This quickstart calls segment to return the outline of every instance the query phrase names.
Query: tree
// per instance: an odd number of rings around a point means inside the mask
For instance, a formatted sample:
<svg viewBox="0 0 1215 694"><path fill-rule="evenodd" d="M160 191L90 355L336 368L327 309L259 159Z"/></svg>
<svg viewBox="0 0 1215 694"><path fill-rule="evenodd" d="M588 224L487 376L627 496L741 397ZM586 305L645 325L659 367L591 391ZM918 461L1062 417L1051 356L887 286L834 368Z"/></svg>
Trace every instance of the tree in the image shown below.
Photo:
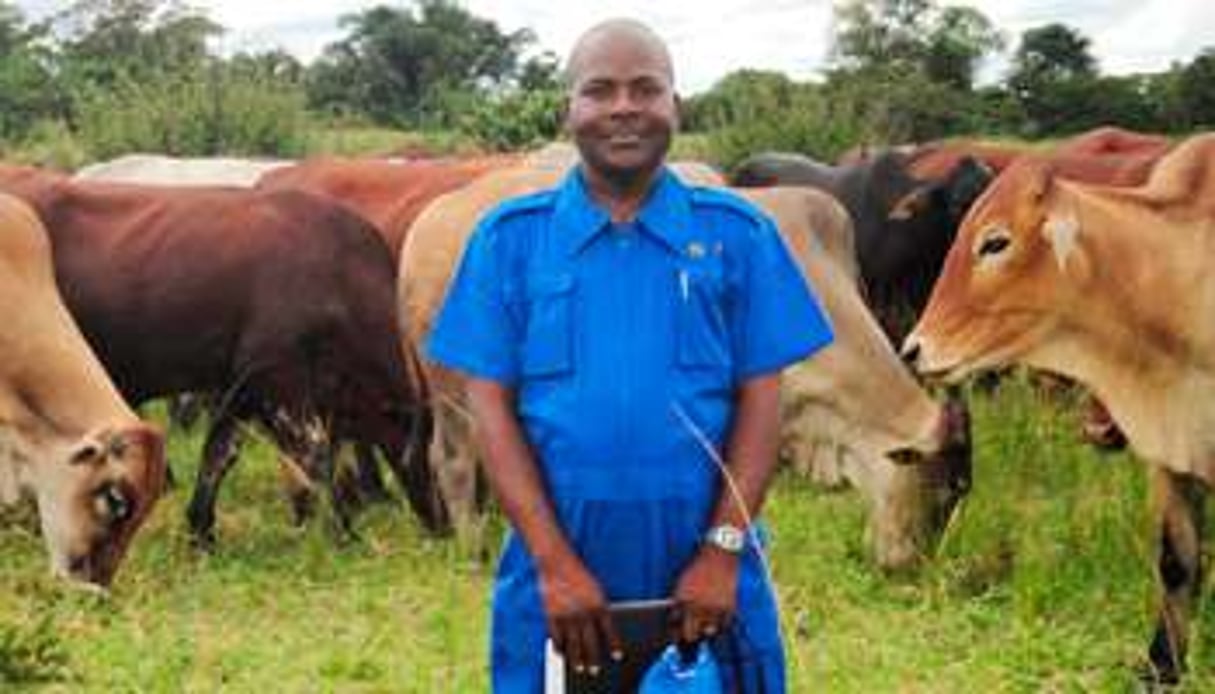
<svg viewBox="0 0 1215 694"><path fill-rule="evenodd" d="M1078 128L1092 119L1086 112L1093 108L1091 97L1096 93L1097 65L1089 50L1090 41L1076 30L1063 24L1053 23L1025 31L1013 59L1013 67L1007 81L1010 91L1021 104L1029 120L1031 134L1059 133Z"/></svg>
<svg viewBox="0 0 1215 694"><path fill-rule="evenodd" d="M54 116L59 107L61 95L52 87L51 54L44 42L46 30L44 26L29 26L19 8L8 2L0 1L0 139L21 139L38 120Z"/></svg>
<svg viewBox="0 0 1215 694"><path fill-rule="evenodd" d="M850 0L836 10L837 30L833 50L837 69L893 71L900 74L921 72L931 80L962 90L970 90L978 63L986 56L1003 49L1003 37L983 14L975 8L948 6L939 9L933 0Z"/></svg>
<svg viewBox="0 0 1215 694"><path fill-rule="evenodd" d="M204 69L208 55L207 41L224 30L204 13L177 0L78 0L54 19L62 38L61 57L67 77L79 87L107 89L127 80L141 81L158 78L163 75L182 75Z"/></svg>
<svg viewBox="0 0 1215 694"><path fill-rule="evenodd" d="M924 71L931 80L968 92L972 87L975 73L981 60L989 54L1002 51L1004 47L1004 38L985 15L971 7L946 7L936 17L932 24L922 60Z"/></svg>
<svg viewBox="0 0 1215 694"><path fill-rule="evenodd" d="M1207 48L1197 57L1179 72L1177 88L1181 111L1188 127L1208 127L1215 126L1215 46Z"/></svg>
<svg viewBox="0 0 1215 694"><path fill-rule="evenodd" d="M932 0L850 0L836 8L835 18L837 29L832 50L835 61L839 67L860 69L876 65L887 66L916 66L924 55L924 37L928 32L929 16L934 7Z"/></svg>
<svg viewBox="0 0 1215 694"><path fill-rule="evenodd" d="M486 93L506 87L518 71L520 52L535 39L527 29L504 34L493 21L477 17L448 0L420 0L416 14L409 9L379 6L341 18L341 26L350 32L346 38L328 46L310 72L308 80L310 100L314 106L324 108L354 108L379 122L413 126L439 113L452 93Z"/></svg>

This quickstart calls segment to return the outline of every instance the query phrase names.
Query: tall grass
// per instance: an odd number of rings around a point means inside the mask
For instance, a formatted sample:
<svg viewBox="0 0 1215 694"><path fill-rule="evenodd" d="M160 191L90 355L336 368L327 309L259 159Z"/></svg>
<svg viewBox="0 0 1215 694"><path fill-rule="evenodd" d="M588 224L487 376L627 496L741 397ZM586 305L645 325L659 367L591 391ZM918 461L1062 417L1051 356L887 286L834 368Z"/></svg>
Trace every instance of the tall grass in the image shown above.
<svg viewBox="0 0 1215 694"><path fill-rule="evenodd" d="M1152 625L1153 577L1144 473L1127 454L1101 455L1077 444L1071 407L1045 400L1015 379L995 397L975 396L976 485L933 563L914 575L884 576L868 559L863 541L864 509L856 494L818 492L791 474L781 476L768 509L793 692L1130 692ZM65 656L52 691L305 691L486 692L486 629L493 551L501 537L501 522L490 523L480 543L455 544L425 538L404 509L376 508L360 517L361 543L335 548L323 523L294 529L277 486L271 450L260 443L246 451L219 499L219 550L207 556L190 549L182 519L188 489L170 493L146 528L108 601L78 593L48 579L39 538L17 524L0 527L0 624L10 631L52 638L48 652ZM1205 609L1185 691L1215 691L1215 660L1203 637L1215 616ZM200 436L173 435L169 452L180 479L188 483Z"/></svg>

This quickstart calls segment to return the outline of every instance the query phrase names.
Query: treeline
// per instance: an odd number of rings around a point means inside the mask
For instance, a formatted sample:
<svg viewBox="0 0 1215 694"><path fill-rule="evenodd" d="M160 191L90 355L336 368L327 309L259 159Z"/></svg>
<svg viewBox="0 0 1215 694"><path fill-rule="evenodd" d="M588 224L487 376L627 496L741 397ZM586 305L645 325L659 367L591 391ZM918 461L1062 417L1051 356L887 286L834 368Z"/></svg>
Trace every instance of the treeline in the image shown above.
<svg viewBox="0 0 1215 694"><path fill-rule="evenodd" d="M179 0L78 0L53 16L31 22L9 0L0 0L0 146L41 160L70 161L144 149L180 155L234 154L295 156L306 151L309 131L330 126L372 125L411 130L456 132L492 149L517 148L550 138L559 131L559 63L553 53L536 53L536 37L527 30L509 32L447 0L420 0L408 6L378 6L340 18L343 35L307 66L283 50L221 56L224 30L203 12ZM1128 76L1102 75L1087 38L1061 23L1032 28L1013 41L975 8L938 5L934 0L849 0L837 5L829 66L820 79L799 83L780 73L741 69L685 103L684 130L704 133L707 155L725 165L757 149L795 150L830 159L856 143L882 144L978 133L1028 138L1056 137L1102 124L1174 133L1212 126L1215 119L1215 47L1159 73ZM996 84L977 85L979 67L996 56L1009 56L1007 71Z"/></svg>
<svg viewBox="0 0 1215 694"><path fill-rule="evenodd" d="M179 0L80 0L50 17L31 22L12 2L0 0L0 145L52 161L107 157L137 149L183 155L235 154L288 156L302 154L310 125L379 125L412 130L460 130L491 149L518 146L551 137L558 129L557 59L550 54L522 57L536 42L530 31L506 33L493 22L468 13L450 0L421 0L411 7L379 6L341 18L345 35L308 66L282 50L221 56L218 51L225 30L203 12Z"/></svg>
<svg viewBox="0 0 1215 694"><path fill-rule="evenodd" d="M1054 23L1028 29L1016 39L1006 72L996 84L976 86L978 70L984 61L1008 54L1009 38L979 11L969 7L939 6L932 0L850 0L836 6L836 28L829 67L821 81L795 82L782 73L744 70L733 73L687 104L684 128L706 132L717 160L725 165L759 149L794 150L829 159L860 143L875 145L922 141L967 134L1037 139L1063 136L1105 124L1155 132L1184 132L1215 126L1215 45L1190 60L1157 73L1122 76L1104 75L1092 54L1090 40L1073 27Z"/></svg>

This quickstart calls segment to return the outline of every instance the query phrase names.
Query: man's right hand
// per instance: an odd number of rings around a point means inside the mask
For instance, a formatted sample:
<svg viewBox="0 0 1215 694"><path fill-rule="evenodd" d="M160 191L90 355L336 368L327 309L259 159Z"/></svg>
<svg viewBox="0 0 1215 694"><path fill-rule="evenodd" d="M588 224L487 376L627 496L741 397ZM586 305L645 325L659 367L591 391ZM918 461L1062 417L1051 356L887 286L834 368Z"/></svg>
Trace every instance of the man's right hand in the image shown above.
<svg viewBox="0 0 1215 694"><path fill-rule="evenodd" d="M538 566L539 589L548 624L548 630L556 649L573 664L576 672L587 672L596 676L607 656L617 661L623 658L623 648L609 613L607 600L599 584L577 557L571 554Z"/></svg>

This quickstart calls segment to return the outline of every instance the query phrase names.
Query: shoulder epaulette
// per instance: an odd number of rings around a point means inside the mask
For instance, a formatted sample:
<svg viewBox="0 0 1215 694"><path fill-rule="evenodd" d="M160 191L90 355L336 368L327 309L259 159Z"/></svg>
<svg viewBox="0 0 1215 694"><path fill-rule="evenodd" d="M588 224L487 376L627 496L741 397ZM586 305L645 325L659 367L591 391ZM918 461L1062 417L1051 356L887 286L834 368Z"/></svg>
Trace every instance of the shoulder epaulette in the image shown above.
<svg viewBox="0 0 1215 694"><path fill-rule="evenodd" d="M726 190L710 187L691 187L690 191L693 204L727 209L737 213L758 224L762 224L764 218L762 213L754 204L738 195Z"/></svg>
<svg viewBox="0 0 1215 694"><path fill-rule="evenodd" d="M501 221L517 215L544 210L553 206L556 196L556 190L549 189L511 198L499 204L493 211L489 219L493 221Z"/></svg>

